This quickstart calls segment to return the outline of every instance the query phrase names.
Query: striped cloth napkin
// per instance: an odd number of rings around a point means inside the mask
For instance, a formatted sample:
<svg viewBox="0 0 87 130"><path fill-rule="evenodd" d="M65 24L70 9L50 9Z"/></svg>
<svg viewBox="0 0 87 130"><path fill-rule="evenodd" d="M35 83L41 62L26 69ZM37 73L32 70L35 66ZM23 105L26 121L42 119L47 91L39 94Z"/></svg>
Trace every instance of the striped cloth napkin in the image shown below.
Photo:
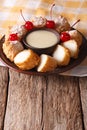
<svg viewBox="0 0 87 130"><path fill-rule="evenodd" d="M76 28L78 30L87 38L87 23L86 25L87 19L87 0L53 0L0 0L0 38L3 34L7 34L9 26L12 26L16 24L20 24L24 23L24 21L21 15L20 10L22 9L23 14L26 20L29 20L30 17L34 15L38 16L39 15L45 16L45 17L49 18L50 16L49 17L50 8L53 3L55 3L56 6L53 9L53 18L56 18L59 14L62 15L67 18L69 22L71 25L76 21L79 19L81 20L78 24L73 27ZM87 76L87 57L81 64L73 69L72 69L67 72L63 73L64 75L77 76ZM1 62L0 64L2 65Z"/></svg>

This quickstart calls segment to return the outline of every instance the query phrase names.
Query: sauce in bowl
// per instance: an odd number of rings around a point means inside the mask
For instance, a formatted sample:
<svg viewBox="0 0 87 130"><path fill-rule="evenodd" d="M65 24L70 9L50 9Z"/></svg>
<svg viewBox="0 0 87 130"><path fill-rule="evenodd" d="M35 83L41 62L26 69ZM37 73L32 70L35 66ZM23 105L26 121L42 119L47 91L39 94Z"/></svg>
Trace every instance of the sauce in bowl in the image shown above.
<svg viewBox="0 0 87 130"><path fill-rule="evenodd" d="M55 48L57 44L58 44L60 40L60 36L58 32L57 31L53 29L43 28L38 28L40 29L35 29L27 33L23 40L23 42L26 47L31 49L40 54L43 53L47 54L51 54Z"/></svg>
<svg viewBox="0 0 87 130"><path fill-rule="evenodd" d="M57 35L56 35L52 32L45 30L37 30L35 31L34 31L27 35L26 40L29 45L37 48L46 48L50 47L54 45L58 42L58 38Z"/></svg>

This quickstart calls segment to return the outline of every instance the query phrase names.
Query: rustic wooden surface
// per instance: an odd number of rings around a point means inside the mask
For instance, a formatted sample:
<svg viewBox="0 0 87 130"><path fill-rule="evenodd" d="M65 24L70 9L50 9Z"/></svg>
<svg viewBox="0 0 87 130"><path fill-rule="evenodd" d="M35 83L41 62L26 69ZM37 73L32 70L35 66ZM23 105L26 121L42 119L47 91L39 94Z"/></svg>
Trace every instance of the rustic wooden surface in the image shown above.
<svg viewBox="0 0 87 130"><path fill-rule="evenodd" d="M0 130L87 130L87 83L86 78L82 78L70 77L54 75L48 76L33 76L22 74L12 71L13 70L8 71L8 69L3 67L0 67Z"/></svg>
<svg viewBox="0 0 87 130"><path fill-rule="evenodd" d="M3 67L0 67L0 130L4 129L3 128L4 122L5 112L6 108L6 104L7 100L6 102L7 98L7 94L8 80L8 69Z"/></svg>
<svg viewBox="0 0 87 130"><path fill-rule="evenodd" d="M87 78L86 77L84 78L80 78L79 80L80 90L81 100L82 104L83 116L84 124L85 130L87 130Z"/></svg>

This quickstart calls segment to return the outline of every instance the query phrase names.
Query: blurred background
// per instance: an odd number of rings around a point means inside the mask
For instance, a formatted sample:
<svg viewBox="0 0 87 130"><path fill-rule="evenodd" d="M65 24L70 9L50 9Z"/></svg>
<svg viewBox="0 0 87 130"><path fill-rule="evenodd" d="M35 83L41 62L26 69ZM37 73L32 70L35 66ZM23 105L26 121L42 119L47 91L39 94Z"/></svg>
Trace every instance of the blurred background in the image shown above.
<svg viewBox="0 0 87 130"><path fill-rule="evenodd" d="M62 15L67 18L69 22L71 25L79 19L81 20L76 26L75 24L75 28L82 32L87 38L87 0L55 0L0 0L0 34L3 35L4 33L6 34L9 27L9 26L13 26L15 24L20 24L24 23L24 21L21 15L20 10L22 9L23 14L26 20L30 20L28 19L33 15L41 15L46 17L49 18L49 14L51 6L54 2L56 4L54 8L53 9L53 18L54 18L61 14Z"/></svg>

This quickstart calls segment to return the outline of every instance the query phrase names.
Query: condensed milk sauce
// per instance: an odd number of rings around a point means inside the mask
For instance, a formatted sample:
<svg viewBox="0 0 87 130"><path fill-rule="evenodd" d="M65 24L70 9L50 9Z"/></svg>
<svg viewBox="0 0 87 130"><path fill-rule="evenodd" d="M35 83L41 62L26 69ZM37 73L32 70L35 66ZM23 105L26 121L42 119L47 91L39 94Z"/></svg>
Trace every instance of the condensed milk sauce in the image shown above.
<svg viewBox="0 0 87 130"><path fill-rule="evenodd" d="M34 31L28 34L26 38L27 43L31 46L37 48L45 48L50 47L54 45L58 42L58 38L56 34L50 31L44 30L37 30L35 31Z"/></svg>

